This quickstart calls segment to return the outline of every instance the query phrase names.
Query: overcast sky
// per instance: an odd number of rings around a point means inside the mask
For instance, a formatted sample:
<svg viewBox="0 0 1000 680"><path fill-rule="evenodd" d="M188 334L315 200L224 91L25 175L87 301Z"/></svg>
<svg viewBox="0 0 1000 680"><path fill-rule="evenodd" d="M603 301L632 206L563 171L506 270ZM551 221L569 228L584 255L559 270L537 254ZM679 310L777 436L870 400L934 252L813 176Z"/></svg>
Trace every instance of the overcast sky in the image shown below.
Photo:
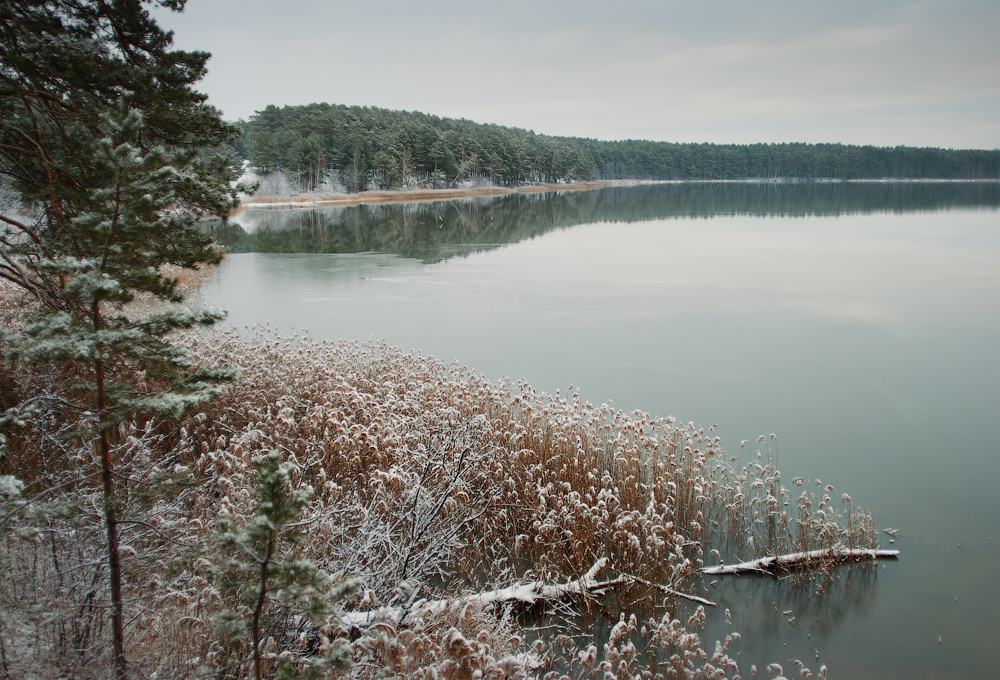
<svg viewBox="0 0 1000 680"><path fill-rule="evenodd" d="M436 0L189 0L184 14L156 11L160 24L175 31L175 46L212 52L208 74L200 86L227 119L246 118L264 107L324 102L408 110L530 129L540 133L612 139L634 138L699 142L817 142L981 148L1000 148L1000 0L633 0L495 0L491 2Z"/></svg>

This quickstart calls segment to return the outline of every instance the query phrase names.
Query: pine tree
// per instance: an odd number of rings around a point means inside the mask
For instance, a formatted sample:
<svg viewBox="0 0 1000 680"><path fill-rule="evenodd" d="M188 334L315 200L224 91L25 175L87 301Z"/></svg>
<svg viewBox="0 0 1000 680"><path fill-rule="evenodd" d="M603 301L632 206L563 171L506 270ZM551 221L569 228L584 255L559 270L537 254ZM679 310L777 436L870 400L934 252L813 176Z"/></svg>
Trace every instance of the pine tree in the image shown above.
<svg viewBox="0 0 1000 680"><path fill-rule="evenodd" d="M331 672L348 668L352 662L350 644L331 635L337 603L356 589L355 581L346 580L336 581L296 551L304 539L302 514L308 509L312 492L310 487L291 488L296 465L282 461L277 451L253 457L252 463L256 474L257 501L253 517L241 524L224 509L219 516L218 541L223 557L217 570L221 587L232 605L219 616L217 627L223 642L237 643L236 659L243 658L239 643L250 643L254 679L262 680L262 647L265 629L283 649L276 655L278 671L283 678L327 678ZM307 623L313 624L314 648L295 651L289 648L290 632Z"/></svg>
<svg viewBox="0 0 1000 680"><path fill-rule="evenodd" d="M167 265L191 269L220 260L211 238L196 227L202 214L226 215L236 202L229 183L234 173L226 156L215 151L238 135L192 86L204 73L208 53L171 51L171 35L157 26L143 5L154 4L180 11L185 0L6 0L0 7L0 171L30 208L27 216L0 214L0 276L23 290L31 304L23 331L1 331L0 340L8 359L69 367L65 391L26 400L4 414L0 426L22 421L41 400L58 403L78 418L75 435L92 441L100 462L107 547L115 676L126 677L121 570L117 534L122 490L116 480L113 431L122 422L138 414L171 419L219 394L231 373L197 366L168 340L171 331L215 323L222 315L212 311L193 312L172 308L140 317L130 305L139 294L172 303L181 301L177 280L164 273Z"/></svg>

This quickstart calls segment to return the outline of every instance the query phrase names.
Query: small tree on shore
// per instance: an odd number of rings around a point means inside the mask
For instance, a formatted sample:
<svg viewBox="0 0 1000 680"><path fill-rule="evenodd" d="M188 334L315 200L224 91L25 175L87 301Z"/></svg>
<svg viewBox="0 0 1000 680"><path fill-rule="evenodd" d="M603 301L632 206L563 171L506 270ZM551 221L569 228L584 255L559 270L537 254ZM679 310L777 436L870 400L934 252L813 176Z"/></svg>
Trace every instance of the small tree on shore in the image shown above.
<svg viewBox="0 0 1000 680"><path fill-rule="evenodd" d="M313 649L282 649L276 656L277 669L283 678L322 678L351 666L351 647L346 641L330 634L340 623L331 617L336 614L336 605L358 587L352 580L337 581L295 551L303 543L305 522L302 516L309 506L312 489L308 487L293 488L291 479L296 465L282 461L279 452L273 451L253 458L252 462L256 476L257 501L253 516L242 524L224 509L219 518L218 542L224 556L217 570L222 592L227 595L231 606L222 612L216 625L224 642L237 643L235 657L242 658L240 643L249 642L255 680L263 678L262 644L266 630L280 644L289 642L290 632L312 625Z"/></svg>
<svg viewBox="0 0 1000 680"><path fill-rule="evenodd" d="M197 228L196 219L206 213L224 216L236 203L229 183L234 173L225 155L212 152L237 134L192 86L204 74L208 53L171 51L171 36L154 23L143 4L183 10L184 0L9 0L0 7L0 172L30 208L28 215L0 214L0 276L23 290L29 304L22 330L0 330L0 344L9 360L64 367L61 391L30 396L2 415L0 427L23 421L43 401L56 403L77 422L72 436L92 442L100 470L111 601L113 662L117 678L127 676L118 528L123 489L115 471L114 433L119 424L135 416L173 418L219 394L231 372L193 365L185 353L169 342L170 332L216 322L221 313L175 309L140 316L129 305L139 294L172 303L181 302L177 279L166 274L165 266L194 269L220 260L211 238Z"/></svg>

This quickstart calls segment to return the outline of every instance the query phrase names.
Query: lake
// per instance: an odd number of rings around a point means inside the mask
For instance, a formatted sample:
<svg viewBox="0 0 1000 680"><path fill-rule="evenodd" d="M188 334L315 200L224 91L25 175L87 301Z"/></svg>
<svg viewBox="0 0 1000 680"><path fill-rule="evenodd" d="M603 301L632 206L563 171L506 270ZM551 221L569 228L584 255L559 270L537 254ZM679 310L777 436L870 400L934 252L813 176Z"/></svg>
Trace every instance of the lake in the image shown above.
<svg viewBox="0 0 1000 680"><path fill-rule="evenodd" d="M754 663L767 678L766 666L801 659L814 670L826 663L833 678L963 678L1000 676L994 654L1000 639L1000 529L1000 183L688 183L397 205L245 210L217 234L233 253L203 288L208 302L228 309L233 326L261 324L322 338L377 338L469 367L491 378L523 378L541 391L580 390L581 399L717 427L726 449L738 455L741 441L777 434L777 462L785 478L821 479L875 514L878 527L900 529L892 547L903 551L899 561L845 573L830 593L818 598L771 579L720 579L709 595L721 605L709 621L708 638L724 637L723 609L729 607L742 640L735 649L745 678Z"/></svg>

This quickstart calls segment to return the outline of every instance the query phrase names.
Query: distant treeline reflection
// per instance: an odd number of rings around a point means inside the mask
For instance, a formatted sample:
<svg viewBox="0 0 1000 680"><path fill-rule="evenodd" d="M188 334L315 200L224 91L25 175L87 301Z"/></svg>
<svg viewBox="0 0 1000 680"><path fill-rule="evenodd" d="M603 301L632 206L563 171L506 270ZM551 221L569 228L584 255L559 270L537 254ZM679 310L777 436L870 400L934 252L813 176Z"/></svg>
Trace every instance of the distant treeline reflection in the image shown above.
<svg viewBox="0 0 1000 680"><path fill-rule="evenodd" d="M213 225L217 238L230 252L311 253L385 252L430 262L526 240L556 229L597 222L632 222L676 218L705 218L719 216L831 216L864 213L933 211L973 207L1000 208L1000 182L949 182L937 183L693 183L615 187L589 191L573 191L400 204L380 204L337 207L258 209L245 210L234 223Z"/></svg>

